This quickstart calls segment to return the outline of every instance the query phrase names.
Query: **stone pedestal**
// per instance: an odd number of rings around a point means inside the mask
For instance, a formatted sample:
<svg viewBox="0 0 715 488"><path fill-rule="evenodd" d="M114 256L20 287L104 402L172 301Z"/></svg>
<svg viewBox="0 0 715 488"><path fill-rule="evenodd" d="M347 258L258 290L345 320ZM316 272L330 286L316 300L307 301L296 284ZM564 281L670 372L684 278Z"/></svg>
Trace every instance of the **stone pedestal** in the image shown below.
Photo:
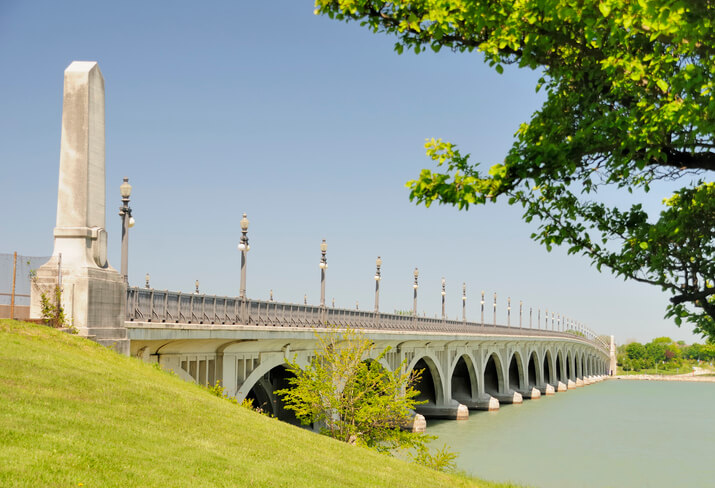
<svg viewBox="0 0 715 488"><path fill-rule="evenodd" d="M541 398L541 394L540 390L535 387L532 388L528 389L529 390L520 391L520 393L524 399L529 399L533 400Z"/></svg>
<svg viewBox="0 0 715 488"><path fill-rule="evenodd" d="M556 391L559 392L563 392L567 391L567 385L560 381L557 384Z"/></svg>
<svg viewBox="0 0 715 488"><path fill-rule="evenodd" d="M583 387L585 383L584 382L582 379L578 378L577 378L575 382L577 388L578 387Z"/></svg>
<svg viewBox="0 0 715 488"><path fill-rule="evenodd" d="M519 404L523 403L523 399L522 395L518 392L514 391L511 391L507 393L493 395L498 399L501 404Z"/></svg>
<svg viewBox="0 0 715 488"><path fill-rule="evenodd" d="M464 405L457 402L452 403L454 404L444 405L424 404L416 407L417 412L424 416L425 418L457 420L466 420L469 415L467 406Z"/></svg>
<svg viewBox="0 0 715 488"><path fill-rule="evenodd" d="M555 394L555 390L553 386L550 384L545 384L545 385L539 388L542 395L546 396L550 396Z"/></svg>
<svg viewBox="0 0 715 488"><path fill-rule="evenodd" d="M54 230L54 248L51 260L38 269L31 291L31 318L41 318L41 293L53 296L55 286L59 286L62 294L61 300L68 322L79 330L80 334L94 339L103 344L115 347L121 353L128 354L129 344L124 327L126 288L124 280L107 262L107 233L105 229L105 149L104 80L96 62L75 62L65 70L58 198L56 226Z"/></svg>
<svg viewBox="0 0 715 488"><path fill-rule="evenodd" d="M566 384L568 389L571 389L576 388L576 384L573 380L569 379Z"/></svg>

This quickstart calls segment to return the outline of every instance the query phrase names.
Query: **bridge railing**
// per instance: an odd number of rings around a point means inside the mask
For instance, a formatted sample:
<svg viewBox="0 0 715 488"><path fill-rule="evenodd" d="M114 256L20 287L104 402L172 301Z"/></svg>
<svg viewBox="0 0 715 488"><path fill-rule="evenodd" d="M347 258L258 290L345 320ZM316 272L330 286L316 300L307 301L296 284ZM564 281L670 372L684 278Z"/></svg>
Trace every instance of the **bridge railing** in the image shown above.
<svg viewBox="0 0 715 488"><path fill-rule="evenodd" d="M304 327L315 328L331 326L348 327L359 329L464 333L489 333L503 335L520 335L524 334L573 338L573 334L569 332L480 323L405 315L278 302L199 294L190 294L147 288L131 287L127 289L126 321L137 322L249 325L271 327ZM608 354L609 348L597 335L582 336Z"/></svg>

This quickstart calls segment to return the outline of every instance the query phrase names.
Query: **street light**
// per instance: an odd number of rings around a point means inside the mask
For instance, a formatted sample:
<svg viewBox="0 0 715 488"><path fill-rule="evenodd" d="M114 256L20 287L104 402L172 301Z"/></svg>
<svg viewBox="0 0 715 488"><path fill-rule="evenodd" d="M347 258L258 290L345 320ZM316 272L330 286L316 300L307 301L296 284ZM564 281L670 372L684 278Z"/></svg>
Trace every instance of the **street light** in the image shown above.
<svg viewBox="0 0 715 488"><path fill-rule="evenodd" d="M250 223L245 212L241 218L240 225L242 234L238 245L238 249L241 253L241 266L240 289L240 297L243 301L246 297L246 253L250 250L250 246L248 243L247 231Z"/></svg>
<svg viewBox="0 0 715 488"><path fill-rule="evenodd" d="M462 286L463 292L462 298L463 306L463 323L466 323L466 283L463 283L463 288Z"/></svg>
<svg viewBox="0 0 715 488"><path fill-rule="evenodd" d="M507 326L510 327L510 321L511 305L511 301L510 297L508 297L507 304Z"/></svg>
<svg viewBox="0 0 715 488"><path fill-rule="evenodd" d="M481 324L483 328L484 326L484 318L485 298L485 293L483 290L481 293Z"/></svg>
<svg viewBox="0 0 715 488"><path fill-rule="evenodd" d="M442 277L441 281L442 289L441 293L442 305L442 320L444 321L446 317L445 306L446 291L445 290L446 282L444 277Z"/></svg>
<svg viewBox="0 0 715 488"><path fill-rule="evenodd" d="M414 289L413 296L413 315L416 319L417 313L417 300L418 280L419 272L417 267L416 267L413 272L414 278L413 291Z"/></svg>
<svg viewBox="0 0 715 488"><path fill-rule="evenodd" d="M321 270L321 290L320 307L325 309L325 286L326 270L328 266L326 257L327 247L328 247L325 239L323 239L320 246L321 254L321 258L319 266Z"/></svg>
<svg viewBox="0 0 715 488"><path fill-rule="evenodd" d="M120 194L122 198L122 204L119 209L119 215L122 220L122 238L121 261L121 274L123 277L125 284L128 284L128 229L134 226L135 222L132 216L132 211L129 205L129 203L132 187L129 183L127 177L123 177L123 182L120 186Z"/></svg>
<svg viewBox="0 0 715 488"><path fill-rule="evenodd" d="M150 274L148 273L146 273L145 278L145 288L149 289L150 287Z"/></svg>
<svg viewBox="0 0 715 488"><path fill-rule="evenodd" d="M199 294L199 279L195 280L195 294Z"/></svg>
<svg viewBox="0 0 715 488"><path fill-rule="evenodd" d="M497 299L497 294L495 291L494 295L493 312L493 325L496 326L496 317Z"/></svg>
<svg viewBox="0 0 715 488"><path fill-rule="evenodd" d="M376 318L379 314L379 286L381 279L381 269L382 261L379 255L376 260L376 272L374 277L375 281L375 310Z"/></svg>

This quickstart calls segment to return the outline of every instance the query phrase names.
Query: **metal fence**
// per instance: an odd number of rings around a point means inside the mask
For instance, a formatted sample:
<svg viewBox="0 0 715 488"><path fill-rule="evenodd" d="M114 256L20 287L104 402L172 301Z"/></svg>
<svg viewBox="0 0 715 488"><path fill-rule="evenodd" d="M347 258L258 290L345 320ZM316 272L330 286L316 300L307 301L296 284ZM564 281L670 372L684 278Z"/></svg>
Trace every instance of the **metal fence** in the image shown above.
<svg viewBox="0 0 715 488"><path fill-rule="evenodd" d="M49 260L51 256L28 256L20 255L16 253L0 253L0 318L29 318L30 297L32 281L34 271Z"/></svg>
<svg viewBox="0 0 715 488"><path fill-rule="evenodd" d="M549 330L431 318L407 315L380 313L356 310L246 299L232 297L191 294L146 288L130 287L127 291L127 302L126 317L127 321L168 323L248 325L272 327L299 327L320 328L328 325L361 329L428 332L467 333L489 333L503 335L522 335L527 334L554 337L575 338L572 333ZM596 335L588 331L582 337L608 353L608 346Z"/></svg>

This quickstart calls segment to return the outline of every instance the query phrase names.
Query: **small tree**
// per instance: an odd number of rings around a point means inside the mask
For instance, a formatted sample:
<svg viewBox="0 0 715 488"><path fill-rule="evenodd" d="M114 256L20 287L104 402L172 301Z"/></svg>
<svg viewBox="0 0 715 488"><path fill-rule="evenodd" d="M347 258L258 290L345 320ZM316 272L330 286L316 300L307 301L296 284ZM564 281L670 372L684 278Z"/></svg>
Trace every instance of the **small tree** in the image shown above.
<svg viewBox="0 0 715 488"><path fill-rule="evenodd" d="M318 424L322 433L347 443L361 445L383 452L391 452L397 449L413 449L413 459L418 463L442 470L452 468L454 456L445 447L431 455L426 444L435 437L405 431L401 428L411 421L415 406L422 402L415 400L419 393L414 387L422 371L406 371L407 365L404 361L396 371L389 371L380 364L389 348L371 360L368 355L375 345L360 333L349 329L342 332L332 328L327 333L319 335L315 354L307 365L302 368L296 361L288 362L288 368L295 376L289 379L290 388L277 391L285 403L285 408L292 410L303 425Z"/></svg>

